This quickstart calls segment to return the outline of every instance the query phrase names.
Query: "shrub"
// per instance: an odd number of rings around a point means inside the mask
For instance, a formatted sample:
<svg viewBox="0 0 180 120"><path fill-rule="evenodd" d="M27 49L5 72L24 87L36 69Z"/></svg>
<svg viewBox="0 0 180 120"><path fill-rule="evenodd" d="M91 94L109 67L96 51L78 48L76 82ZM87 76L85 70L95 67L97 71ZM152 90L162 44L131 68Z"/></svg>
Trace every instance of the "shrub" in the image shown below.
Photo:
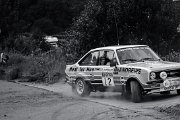
<svg viewBox="0 0 180 120"><path fill-rule="evenodd" d="M175 51L170 52L168 55L167 55L161 58L164 60L174 62L180 62L180 53Z"/></svg>
<svg viewBox="0 0 180 120"><path fill-rule="evenodd" d="M38 56L30 56L26 57L26 62L23 66L23 76L26 76L31 82L33 81L51 83L57 82L65 73L64 74L65 67L65 63L61 51L57 50L53 50Z"/></svg>
<svg viewBox="0 0 180 120"><path fill-rule="evenodd" d="M65 66L65 59L61 50L59 49L55 49L57 50L52 50L48 52L41 54L33 56L29 55L30 56L24 56L21 54L17 54L9 53L9 60L5 67L4 65L3 71L4 70L6 74L7 72L6 79L9 80L13 80L22 77L22 81L39 82L53 83L59 81L59 79L63 77L65 73L64 74Z"/></svg>
<svg viewBox="0 0 180 120"><path fill-rule="evenodd" d="M3 80L5 75L5 71L2 69L0 69L0 80Z"/></svg>
<svg viewBox="0 0 180 120"><path fill-rule="evenodd" d="M9 54L9 59L7 63L7 66L18 65L26 62L26 58L25 60L26 57L21 54Z"/></svg>
<svg viewBox="0 0 180 120"><path fill-rule="evenodd" d="M21 77L21 72L20 68L16 67L11 69L10 69L7 74L6 77L7 80L13 80Z"/></svg>

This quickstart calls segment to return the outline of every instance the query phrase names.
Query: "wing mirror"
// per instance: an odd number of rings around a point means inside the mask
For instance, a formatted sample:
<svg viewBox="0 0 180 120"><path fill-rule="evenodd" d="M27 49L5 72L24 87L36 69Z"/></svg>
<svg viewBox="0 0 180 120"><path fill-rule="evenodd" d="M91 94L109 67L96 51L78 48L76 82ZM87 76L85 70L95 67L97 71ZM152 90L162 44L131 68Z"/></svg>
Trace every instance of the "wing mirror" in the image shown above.
<svg viewBox="0 0 180 120"><path fill-rule="evenodd" d="M116 58L113 58L110 62L110 67L115 67L117 64L117 62Z"/></svg>

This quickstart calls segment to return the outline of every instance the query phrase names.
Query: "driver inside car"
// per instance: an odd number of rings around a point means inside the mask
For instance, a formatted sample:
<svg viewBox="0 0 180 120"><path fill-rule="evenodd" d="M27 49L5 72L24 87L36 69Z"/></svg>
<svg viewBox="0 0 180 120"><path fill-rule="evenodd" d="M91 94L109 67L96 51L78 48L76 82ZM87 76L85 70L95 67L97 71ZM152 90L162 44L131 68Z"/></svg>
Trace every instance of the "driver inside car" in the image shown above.
<svg viewBox="0 0 180 120"><path fill-rule="evenodd" d="M107 56L107 52L109 51L104 51L104 53L100 58L100 65L107 65L108 62L110 62L110 60Z"/></svg>

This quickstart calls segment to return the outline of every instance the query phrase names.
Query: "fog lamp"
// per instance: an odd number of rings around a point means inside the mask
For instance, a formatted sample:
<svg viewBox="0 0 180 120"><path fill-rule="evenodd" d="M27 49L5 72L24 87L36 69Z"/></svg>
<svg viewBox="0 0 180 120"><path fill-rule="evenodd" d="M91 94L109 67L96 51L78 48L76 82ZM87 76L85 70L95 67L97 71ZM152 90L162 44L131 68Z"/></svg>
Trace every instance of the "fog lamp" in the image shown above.
<svg viewBox="0 0 180 120"><path fill-rule="evenodd" d="M156 73L152 72L150 74L150 79L152 80L156 78Z"/></svg>
<svg viewBox="0 0 180 120"><path fill-rule="evenodd" d="M162 72L161 71L160 76L162 79L166 79L167 77L167 73L166 72Z"/></svg>

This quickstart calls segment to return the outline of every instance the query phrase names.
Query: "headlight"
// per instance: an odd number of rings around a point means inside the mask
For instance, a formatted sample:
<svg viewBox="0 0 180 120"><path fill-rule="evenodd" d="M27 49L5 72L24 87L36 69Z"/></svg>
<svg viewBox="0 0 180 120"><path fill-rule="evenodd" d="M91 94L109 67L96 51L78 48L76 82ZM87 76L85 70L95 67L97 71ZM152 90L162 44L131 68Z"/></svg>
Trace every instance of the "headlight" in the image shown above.
<svg viewBox="0 0 180 120"><path fill-rule="evenodd" d="M156 73L152 72L150 74L150 79L152 80L156 78Z"/></svg>
<svg viewBox="0 0 180 120"><path fill-rule="evenodd" d="M166 79L167 77L167 73L166 72L162 72L161 71L160 76L162 79Z"/></svg>

